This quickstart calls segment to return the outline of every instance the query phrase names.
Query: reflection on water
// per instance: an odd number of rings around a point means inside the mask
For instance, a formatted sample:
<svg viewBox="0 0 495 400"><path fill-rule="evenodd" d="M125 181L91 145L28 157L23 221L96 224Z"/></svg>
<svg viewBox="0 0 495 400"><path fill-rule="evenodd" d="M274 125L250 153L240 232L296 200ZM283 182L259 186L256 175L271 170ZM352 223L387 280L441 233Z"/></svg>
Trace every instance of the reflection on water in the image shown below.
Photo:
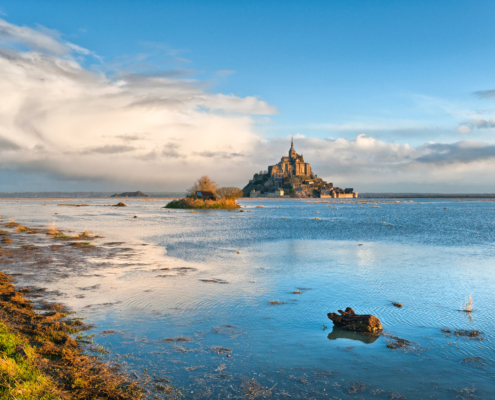
<svg viewBox="0 0 495 400"><path fill-rule="evenodd" d="M374 335L368 334L349 331L344 330L340 328L334 326L332 332L329 333L327 337L329 340L346 339L354 340L362 342L366 344L370 344L375 342L378 339L380 335Z"/></svg>
<svg viewBox="0 0 495 400"><path fill-rule="evenodd" d="M428 201L374 205L336 202L315 204L296 201L245 201L245 212L216 211L197 213L164 210L160 201L129 200L126 209L104 208L105 200L84 200L88 207L60 207L57 202L24 200L19 202L0 200L0 213L4 218L15 217L22 225L46 225L53 220L60 229L93 230L106 237L96 242L111 249L106 260L96 260L93 273L33 275L39 285L64 292L63 300L95 327L95 342L104 346L138 376L149 380L151 385L165 379L182 388L188 398L247 398L254 379L266 392L258 392L273 398L402 398L495 398L494 307L494 203L478 201ZM373 337L323 328L332 324L325 314L351 306L357 313L377 315L385 329L385 335ZM441 328L483 330L482 340L473 340L443 332ZM387 337L403 338L412 345L399 349L387 349ZM458 311L466 295L474 297L474 310L471 315ZM112 245L129 249L112 258ZM405 305L400 310L391 304L395 301ZM99 334L112 329L114 334Z"/></svg>

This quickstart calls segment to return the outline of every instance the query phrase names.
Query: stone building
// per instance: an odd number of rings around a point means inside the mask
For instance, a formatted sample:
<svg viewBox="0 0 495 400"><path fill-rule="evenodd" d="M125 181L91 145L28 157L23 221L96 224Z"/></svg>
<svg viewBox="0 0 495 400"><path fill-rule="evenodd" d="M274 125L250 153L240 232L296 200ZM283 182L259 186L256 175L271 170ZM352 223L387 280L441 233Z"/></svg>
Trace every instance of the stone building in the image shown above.
<svg viewBox="0 0 495 400"><path fill-rule="evenodd" d="M296 153L294 146L293 139L291 141L291 146L287 157L282 157L280 162L278 164L268 167L268 173L270 177L276 186L283 186L283 180L285 177L300 176L309 176L312 174L311 167L309 163L305 163L303 156Z"/></svg>
<svg viewBox="0 0 495 400"><path fill-rule="evenodd" d="M313 198L317 197L326 198L357 198L358 194L351 188L342 189L338 187L334 187L332 183L328 183L313 173L310 164L304 162L303 154L299 155L295 150L293 140L291 140L291 146L287 157L282 157L279 163L268 167L268 171L261 171L255 174L249 182L243 189L244 196L253 198L262 197L285 198L291 197L304 198Z"/></svg>

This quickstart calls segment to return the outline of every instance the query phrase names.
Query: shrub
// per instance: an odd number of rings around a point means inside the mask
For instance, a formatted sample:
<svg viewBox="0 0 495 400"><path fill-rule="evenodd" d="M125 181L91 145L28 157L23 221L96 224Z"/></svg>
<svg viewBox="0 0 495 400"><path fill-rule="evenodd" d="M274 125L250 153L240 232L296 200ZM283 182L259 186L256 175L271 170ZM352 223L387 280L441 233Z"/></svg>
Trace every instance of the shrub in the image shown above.
<svg viewBox="0 0 495 400"><path fill-rule="evenodd" d="M240 189L235 187L223 187L219 189L218 188L217 195L220 199L238 199L242 197L244 192Z"/></svg>
<svg viewBox="0 0 495 400"><path fill-rule="evenodd" d="M211 192L215 194L216 193L218 189L218 185L208 177L209 176L204 175L197 180L189 190L188 188L187 195L189 196L194 195L198 191L207 191Z"/></svg>

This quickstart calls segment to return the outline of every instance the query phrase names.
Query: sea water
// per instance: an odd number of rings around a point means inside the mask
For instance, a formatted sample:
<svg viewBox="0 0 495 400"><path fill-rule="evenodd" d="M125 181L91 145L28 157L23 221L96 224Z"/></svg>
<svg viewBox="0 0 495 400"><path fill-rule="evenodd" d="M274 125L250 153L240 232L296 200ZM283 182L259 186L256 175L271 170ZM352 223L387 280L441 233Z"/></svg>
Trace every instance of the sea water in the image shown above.
<svg viewBox="0 0 495 400"><path fill-rule="evenodd" d="M127 207L111 208L108 200L76 200L71 203L86 203L86 207L67 207L56 205L62 201L0 200L0 214L31 227L55 223L58 228L93 231L106 237L95 242L102 246L111 239L124 241L126 246L147 248L140 262L130 268L106 270L102 265L96 277L64 276L38 285L65 292L64 302L94 327L94 343L110 350L104 357L118 360L135 376L147 380L157 396L167 397L162 389L168 385L185 398L248 398L253 397L321 399L420 399L495 398L495 352L494 344L495 272L495 201L427 200L376 203L349 201L240 200L242 211L196 211L163 209L166 201L125 200ZM378 339L336 330L326 314L351 306L357 313L376 315L385 327ZM468 338L449 333L457 330L477 330L483 332L479 338ZM471 295L474 301L471 314L461 311L465 297ZM397 349L389 348L395 338L407 339L408 346ZM87 307L96 304L114 304L110 307ZM400 302L404 307L396 308L392 302ZM110 330L118 333L100 334Z"/></svg>

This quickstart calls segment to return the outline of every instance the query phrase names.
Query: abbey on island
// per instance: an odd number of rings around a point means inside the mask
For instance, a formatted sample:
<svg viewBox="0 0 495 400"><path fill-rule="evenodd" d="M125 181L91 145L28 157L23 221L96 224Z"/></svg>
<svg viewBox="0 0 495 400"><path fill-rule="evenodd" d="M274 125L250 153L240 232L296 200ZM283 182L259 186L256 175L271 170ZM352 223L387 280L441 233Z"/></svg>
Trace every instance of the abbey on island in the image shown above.
<svg viewBox="0 0 495 400"><path fill-rule="evenodd" d="M254 175L252 180L243 188L244 197L300 197L339 198L358 198L358 193L354 192L352 188L341 189L333 186L333 183L327 183L312 172L310 164L305 162L303 155L298 155L294 147L294 143L292 138L290 150L287 157L282 157L279 163L275 165L269 166L267 171L262 171Z"/></svg>

